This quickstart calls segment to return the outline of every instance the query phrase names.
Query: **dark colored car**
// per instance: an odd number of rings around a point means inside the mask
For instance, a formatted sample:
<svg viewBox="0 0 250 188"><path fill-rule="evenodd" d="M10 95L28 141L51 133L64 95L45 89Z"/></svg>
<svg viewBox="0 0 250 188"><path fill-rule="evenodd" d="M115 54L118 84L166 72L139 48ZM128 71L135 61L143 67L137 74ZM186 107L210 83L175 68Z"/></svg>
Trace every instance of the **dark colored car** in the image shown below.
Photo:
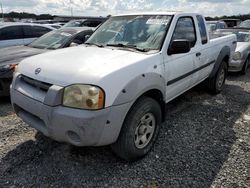
<svg viewBox="0 0 250 188"><path fill-rule="evenodd" d="M65 24L63 27L97 27L101 24L107 20L107 18L98 18L94 19L84 19L76 20L72 20Z"/></svg>
<svg viewBox="0 0 250 188"><path fill-rule="evenodd" d="M240 19L222 19L222 21L224 21L227 25L228 28L232 28L236 27L240 25L241 21Z"/></svg>
<svg viewBox="0 0 250 188"><path fill-rule="evenodd" d="M63 28L58 30L52 31L46 34L34 41L30 44L26 46L19 46L4 48L0 49L0 55L1 53L0 60L0 97L5 96L9 96L9 89L12 79L12 75L16 65L25 58L52 50L69 47L72 46L76 46L84 43L87 37L93 33L93 30L89 28L85 28Z"/></svg>

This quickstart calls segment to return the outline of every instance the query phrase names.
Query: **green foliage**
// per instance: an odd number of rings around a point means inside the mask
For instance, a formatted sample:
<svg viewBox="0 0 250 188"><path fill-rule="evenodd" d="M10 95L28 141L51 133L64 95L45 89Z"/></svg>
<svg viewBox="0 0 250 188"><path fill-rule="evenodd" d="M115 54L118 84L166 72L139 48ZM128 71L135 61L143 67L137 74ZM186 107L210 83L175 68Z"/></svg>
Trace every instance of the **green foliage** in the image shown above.
<svg viewBox="0 0 250 188"><path fill-rule="evenodd" d="M44 14L38 15L30 13L22 12L18 13L20 12L12 12L4 14L4 17L13 19L16 18L21 19L30 18L38 20L49 20L54 18L55 17L49 14Z"/></svg>
<svg viewBox="0 0 250 188"><path fill-rule="evenodd" d="M213 20L228 19L239 19L243 21L249 19L250 19L250 14L242 14L244 15L239 14L239 15L226 16L226 15L219 17L218 16L214 17L206 17L206 20Z"/></svg>

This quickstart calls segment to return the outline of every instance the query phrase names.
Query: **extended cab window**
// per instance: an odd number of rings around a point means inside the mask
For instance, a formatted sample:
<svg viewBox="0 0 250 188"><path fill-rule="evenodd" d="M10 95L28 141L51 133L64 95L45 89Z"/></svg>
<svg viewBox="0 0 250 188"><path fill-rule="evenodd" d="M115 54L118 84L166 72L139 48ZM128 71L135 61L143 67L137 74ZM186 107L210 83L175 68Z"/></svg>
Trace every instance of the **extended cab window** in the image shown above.
<svg viewBox="0 0 250 188"><path fill-rule="evenodd" d="M191 47L194 47L196 42L196 36L194 22L192 18L190 17L181 17L177 22L177 24L175 30L173 34L172 41L175 40L182 39L182 40L184 39L189 41L191 45Z"/></svg>
<svg viewBox="0 0 250 188"><path fill-rule="evenodd" d="M202 44L206 44L208 41L206 28L204 20L202 16L198 15L197 18L199 29L201 37L202 43Z"/></svg>
<svg viewBox="0 0 250 188"><path fill-rule="evenodd" d="M23 33L21 26L8 26L10 27L5 27L0 30L0 40L7 40L22 39L24 38Z"/></svg>

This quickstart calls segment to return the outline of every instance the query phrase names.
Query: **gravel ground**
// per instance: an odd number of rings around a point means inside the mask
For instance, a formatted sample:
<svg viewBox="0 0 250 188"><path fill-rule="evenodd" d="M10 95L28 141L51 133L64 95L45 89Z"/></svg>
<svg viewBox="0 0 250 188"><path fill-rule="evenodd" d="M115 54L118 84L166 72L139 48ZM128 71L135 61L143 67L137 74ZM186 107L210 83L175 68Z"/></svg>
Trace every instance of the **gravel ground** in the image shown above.
<svg viewBox="0 0 250 188"><path fill-rule="evenodd" d="M143 159L137 162L131 163L124 162L112 154L109 147L91 148L79 148L55 142L38 133L20 120L12 111L9 99L0 99L0 187L120 187L144 187L148 188L167 187L192 187L203 188L212 187L216 188L225 187L231 188L244 187L250 187L250 69L247 76L242 76L235 74L230 74L224 92L216 96L209 95L202 88L196 88L186 93L167 105L166 121L162 126L158 141L152 151Z"/></svg>

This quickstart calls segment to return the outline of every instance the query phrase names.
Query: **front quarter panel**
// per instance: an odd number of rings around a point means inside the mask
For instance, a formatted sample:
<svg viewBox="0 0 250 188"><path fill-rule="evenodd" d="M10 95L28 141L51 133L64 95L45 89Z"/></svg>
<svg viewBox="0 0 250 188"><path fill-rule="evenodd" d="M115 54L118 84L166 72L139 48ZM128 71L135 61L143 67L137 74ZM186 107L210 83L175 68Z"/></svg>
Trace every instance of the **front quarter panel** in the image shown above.
<svg viewBox="0 0 250 188"><path fill-rule="evenodd" d="M163 59L161 54L148 55L147 57L140 61L132 63L107 75L99 81L98 85L104 89L106 94L105 107L127 103L132 101L137 98L140 94L148 90L152 89L156 89L160 90L164 95L165 91L165 83L163 75L164 75Z"/></svg>
<svg viewBox="0 0 250 188"><path fill-rule="evenodd" d="M150 90L155 89L159 90L164 96L165 92L165 79L160 74L154 73L144 73L146 74L142 74L133 79L122 89L116 98L113 104L114 105L118 105L126 103L130 101L133 101L140 97L142 94Z"/></svg>

